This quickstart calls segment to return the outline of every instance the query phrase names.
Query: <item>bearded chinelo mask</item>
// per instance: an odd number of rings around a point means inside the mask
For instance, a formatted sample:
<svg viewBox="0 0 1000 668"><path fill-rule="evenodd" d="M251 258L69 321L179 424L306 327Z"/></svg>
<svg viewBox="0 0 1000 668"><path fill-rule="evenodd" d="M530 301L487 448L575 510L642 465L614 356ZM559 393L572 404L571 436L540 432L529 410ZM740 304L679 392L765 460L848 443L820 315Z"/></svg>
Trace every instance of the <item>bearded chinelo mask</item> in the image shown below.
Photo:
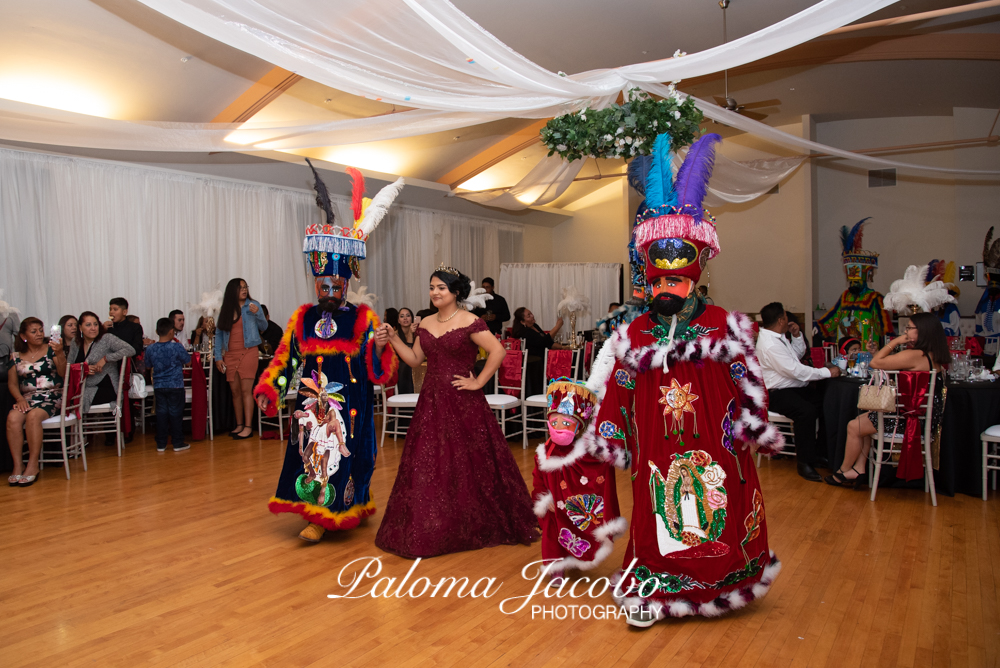
<svg viewBox="0 0 1000 668"><path fill-rule="evenodd" d="M346 168L353 181L352 198L352 209L354 222L352 227L341 227L335 224L335 217L328 190L316 169L307 157L306 161L314 173L317 205L325 212L325 224L314 223L307 227L303 248L313 276L337 276L348 280L353 276L360 279L360 261L366 257L366 243L369 236L385 216L404 185L402 178L385 187L372 199L364 197L365 186L363 174L353 168Z"/></svg>
<svg viewBox="0 0 1000 668"><path fill-rule="evenodd" d="M646 206L635 229L635 243L645 262L645 279L650 285L663 276L686 277L697 283L708 261L719 253L720 248L714 219L702 206L715 160L715 146L722 140L718 134L708 134L692 144L675 178L672 167L670 136L662 133L655 139L651 162L645 185Z"/></svg>

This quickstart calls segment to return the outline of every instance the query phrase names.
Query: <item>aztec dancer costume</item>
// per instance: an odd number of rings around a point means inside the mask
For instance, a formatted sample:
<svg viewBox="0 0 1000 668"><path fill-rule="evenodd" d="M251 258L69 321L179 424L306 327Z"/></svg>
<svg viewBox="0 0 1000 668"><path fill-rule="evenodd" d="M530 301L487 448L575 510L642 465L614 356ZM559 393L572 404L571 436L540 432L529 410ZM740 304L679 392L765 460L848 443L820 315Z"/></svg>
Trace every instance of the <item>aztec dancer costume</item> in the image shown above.
<svg viewBox="0 0 1000 668"><path fill-rule="evenodd" d="M1000 239L993 240L994 227L991 227L986 235L983 252L983 258L988 284L975 310L976 328L976 335L983 338L983 350L986 355L995 356L1000 348L1000 294Z"/></svg>

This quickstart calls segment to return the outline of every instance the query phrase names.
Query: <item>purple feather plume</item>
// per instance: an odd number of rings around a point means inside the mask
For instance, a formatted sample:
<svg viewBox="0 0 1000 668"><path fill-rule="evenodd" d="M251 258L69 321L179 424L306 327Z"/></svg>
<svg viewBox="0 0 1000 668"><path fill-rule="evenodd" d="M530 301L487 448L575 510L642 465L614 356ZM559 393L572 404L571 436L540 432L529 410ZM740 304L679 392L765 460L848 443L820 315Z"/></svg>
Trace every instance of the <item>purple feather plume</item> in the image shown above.
<svg viewBox="0 0 1000 668"><path fill-rule="evenodd" d="M702 203L707 193L708 185L714 165L716 144L722 141L718 134L712 133L702 137L691 146L685 159L677 174L675 188L679 207L683 207L685 213L692 215L695 219L700 220L702 215Z"/></svg>

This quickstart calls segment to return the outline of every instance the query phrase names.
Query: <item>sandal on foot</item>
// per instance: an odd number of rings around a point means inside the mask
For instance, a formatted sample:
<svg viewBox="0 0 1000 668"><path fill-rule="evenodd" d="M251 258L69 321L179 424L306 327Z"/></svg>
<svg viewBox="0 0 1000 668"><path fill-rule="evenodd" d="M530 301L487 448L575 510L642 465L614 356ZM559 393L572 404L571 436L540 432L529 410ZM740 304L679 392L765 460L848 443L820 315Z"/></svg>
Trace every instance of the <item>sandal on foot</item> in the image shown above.
<svg viewBox="0 0 1000 668"><path fill-rule="evenodd" d="M41 471L39 470L36 474L32 475L24 475L20 476L19 486L23 487L27 487L33 485L40 476Z"/></svg>

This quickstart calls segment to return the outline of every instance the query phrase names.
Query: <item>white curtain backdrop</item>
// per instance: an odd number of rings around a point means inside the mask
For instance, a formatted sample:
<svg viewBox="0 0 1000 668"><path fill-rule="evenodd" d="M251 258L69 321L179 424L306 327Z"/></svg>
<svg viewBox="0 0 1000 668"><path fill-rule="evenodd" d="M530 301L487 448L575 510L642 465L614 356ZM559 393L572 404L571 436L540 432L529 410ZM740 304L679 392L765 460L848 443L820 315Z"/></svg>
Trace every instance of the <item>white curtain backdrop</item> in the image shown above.
<svg viewBox="0 0 1000 668"><path fill-rule="evenodd" d="M305 225L322 219L312 192L95 160L0 149L0 287L5 288L5 299L27 316L41 317L48 327L64 315L89 310L106 317L110 298L124 295L147 332L173 308L185 309L204 292L237 276L246 279L252 296L269 306L273 320L283 326L297 305L314 300L313 286L301 250ZM523 234L520 226L418 208L396 206L368 240L368 259L361 264L361 280L351 286L365 285L379 296L378 311L392 305L420 308L427 298L427 278L441 260L480 278L498 273L501 261L521 260ZM339 221L351 221L349 196L333 196Z"/></svg>
<svg viewBox="0 0 1000 668"><path fill-rule="evenodd" d="M524 306L531 311L542 328L548 330L555 326L557 318L557 306L562 297L562 288L573 286L590 300L590 309L578 316L577 329L581 331L593 329L596 320L606 315L608 303L619 301L619 289L622 265L615 263L506 263L501 266L499 280L496 286L497 292L505 297L513 315L515 309ZM559 335L568 334L569 323L567 318Z"/></svg>

